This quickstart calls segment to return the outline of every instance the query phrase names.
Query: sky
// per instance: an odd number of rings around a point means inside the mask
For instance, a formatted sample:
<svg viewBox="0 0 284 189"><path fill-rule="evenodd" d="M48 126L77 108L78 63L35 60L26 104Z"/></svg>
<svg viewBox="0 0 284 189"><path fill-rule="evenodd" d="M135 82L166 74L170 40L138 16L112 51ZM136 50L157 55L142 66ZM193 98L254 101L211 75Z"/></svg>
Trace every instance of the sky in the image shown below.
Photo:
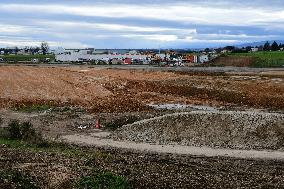
<svg viewBox="0 0 284 189"><path fill-rule="evenodd" d="M0 47L15 46L37 46L43 41L47 41L51 47L78 48L85 48L89 47L98 48L114 48L118 49L129 48L194 48L217 47L261 41L272 40L284 40L284 0L242 0L236 1L214 0L195 1L189 0L113 0L0 0Z"/></svg>

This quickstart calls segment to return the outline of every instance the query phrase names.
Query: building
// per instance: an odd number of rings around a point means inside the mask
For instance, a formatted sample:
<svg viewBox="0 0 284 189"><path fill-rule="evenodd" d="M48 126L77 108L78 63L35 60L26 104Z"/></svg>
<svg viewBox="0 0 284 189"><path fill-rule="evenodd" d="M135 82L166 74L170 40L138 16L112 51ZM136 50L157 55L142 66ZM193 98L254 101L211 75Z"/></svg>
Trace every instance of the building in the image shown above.
<svg viewBox="0 0 284 189"><path fill-rule="evenodd" d="M203 54L199 56L198 59L199 59L198 62L200 63L204 63L209 61L209 55L205 54Z"/></svg>
<svg viewBox="0 0 284 189"><path fill-rule="evenodd" d="M196 55L186 55L185 57L184 55L183 61L187 63L198 63L198 56Z"/></svg>
<svg viewBox="0 0 284 189"><path fill-rule="evenodd" d="M257 48L251 48L251 52L258 52L260 50Z"/></svg>
<svg viewBox="0 0 284 189"><path fill-rule="evenodd" d="M58 51L55 56L55 60L59 62L72 62L93 61L104 61L108 62L114 59L121 60L130 59L134 60L138 60L139 62L148 63L153 59L156 58L163 59L167 57L167 55L165 54L158 54L154 56L151 54L141 54L135 51L131 51L126 53L111 52L109 51L107 52L99 51L92 49L66 49L63 51Z"/></svg>

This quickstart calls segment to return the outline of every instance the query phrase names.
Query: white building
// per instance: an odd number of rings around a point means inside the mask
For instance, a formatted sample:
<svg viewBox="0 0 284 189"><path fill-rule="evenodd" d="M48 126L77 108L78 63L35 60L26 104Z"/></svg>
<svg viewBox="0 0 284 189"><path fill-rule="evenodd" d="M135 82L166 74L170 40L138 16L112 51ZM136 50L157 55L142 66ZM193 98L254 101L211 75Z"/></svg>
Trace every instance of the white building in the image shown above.
<svg viewBox="0 0 284 189"><path fill-rule="evenodd" d="M209 56L204 54L199 56L199 61L200 63L204 63L209 61Z"/></svg>
<svg viewBox="0 0 284 189"><path fill-rule="evenodd" d="M115 53L97 54L97 52L92 49L67 49L55 55L55 60L61 62L72 62L91 61L99 61L97 60L108 61L113 59L122 60L128 58L135 60L139 60L143 62L149 62L147 61L152 59L151 55L138 54L137 52L132 51L131 53L121 54ZM163 58L167 56L164 54L155 55Z"/></svg>
<svg viewBox="0 0 284 189"><path fill-rule="evenodd" d="M258 52L260 50L257 48L251 48L251 52Z"/></svg>

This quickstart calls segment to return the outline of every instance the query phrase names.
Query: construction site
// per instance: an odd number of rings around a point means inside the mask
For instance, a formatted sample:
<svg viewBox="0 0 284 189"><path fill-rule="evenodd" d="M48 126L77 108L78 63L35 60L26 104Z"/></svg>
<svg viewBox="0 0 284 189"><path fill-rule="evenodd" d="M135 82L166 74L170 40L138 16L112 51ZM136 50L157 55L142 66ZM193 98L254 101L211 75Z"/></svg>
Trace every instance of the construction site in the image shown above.
<svg viewBox="0 0 284 189"><path fill-rule="evenodd" d="M105 172L109 172L124 178L129 184L129 188L284 188L284 69L228 69L224 68L168 69L146 67L128 68L122 67L58 66L54 65L42 66L16 66L5 65L0 67L0 129L8 128L11 120L31 123L35 129L45 140L57 144L37 147L27 145L3 142L0 147L0 169L9 172L16 172L30 178L30 183L39 188L80 188L75 184L83 176L89 176L94 169ZM0 188L17 188L17 183L5 182L0 176Z"/></svg>

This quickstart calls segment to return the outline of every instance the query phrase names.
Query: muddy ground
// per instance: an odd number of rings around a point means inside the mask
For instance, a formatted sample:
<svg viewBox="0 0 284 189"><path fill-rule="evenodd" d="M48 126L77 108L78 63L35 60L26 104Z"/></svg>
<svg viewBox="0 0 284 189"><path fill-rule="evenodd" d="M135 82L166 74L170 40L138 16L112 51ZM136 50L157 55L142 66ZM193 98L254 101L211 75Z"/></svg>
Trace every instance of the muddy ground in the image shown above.
<svg viewBox="0 0 284 189"><path fill-rule="evenodd" d="M137 70L132 70L80 67L40 67L6 66L0 68L0 115L3 119L2 127L6 127L11 120L30 121L36 129L42 133L45 138L54 141L65 135L80 134L91 134L95 131L96 123L99 116L104 131L111 132L119 126L137 121L172 113L195 110L196 106L213 108L221 111L230 110L243 110L284 113L284 71L250 72L170 72ZM80 176L88 174L94 170L105 170L125 177L133 188L284 188L284 162L279 160L237 159L222 157L202 157L187 155L177 155L150 153L137 150L127 150L106 148L65 146L59 149L51 147L37 148L25 146L15 147L8 145L0 145L0 172L18 171L26 175L42 188L74 188L73 184ZM180 110L162 110L153 108L158 104L174 104L189 105L193 107ZM48 106L44 110L28 112L23 111L34 105L39 106ZM0 179L0 188L13 188L13 184Z"/></svg>

